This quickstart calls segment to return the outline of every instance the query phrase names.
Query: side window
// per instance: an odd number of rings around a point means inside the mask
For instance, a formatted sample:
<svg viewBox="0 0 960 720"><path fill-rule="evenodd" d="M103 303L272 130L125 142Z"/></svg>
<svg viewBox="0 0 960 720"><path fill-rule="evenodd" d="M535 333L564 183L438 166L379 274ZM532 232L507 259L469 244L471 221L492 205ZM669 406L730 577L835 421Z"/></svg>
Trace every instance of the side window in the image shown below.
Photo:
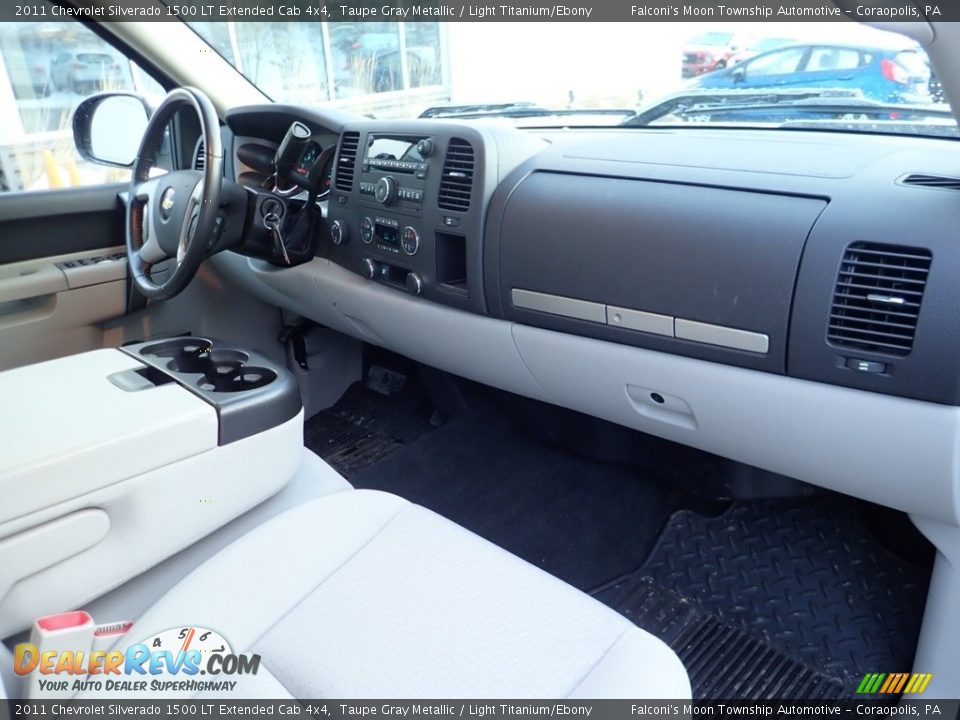
<svg viewBox="0 0 960 720"><path fill-rule="evenodd" d="M848 70L855 69L861 66L861 54L857 49L844 48L820 47L812 50L808 59L806 69L810 71L821 71Z"/></svg>
<svg viewBox="0 0 960 720"><path fill-rule="evenodd" d="M759 57L747 63L745 70L746 76L750 78L791 73L796 71L803 56L804 48L792 48L771 53Z"/></svg>
<svg viewBox="0 0 960 720"><path fill-rule="evenodd" d="M72 116L77 105L92 93L111 90L135 92L148 97L163 97L163 89L134 63L79 22L44 21L40 22L0 22L0 192L33 191L125 181L129 178L129 170L98 166L81 159L75 148L72 133Z"/></svg>

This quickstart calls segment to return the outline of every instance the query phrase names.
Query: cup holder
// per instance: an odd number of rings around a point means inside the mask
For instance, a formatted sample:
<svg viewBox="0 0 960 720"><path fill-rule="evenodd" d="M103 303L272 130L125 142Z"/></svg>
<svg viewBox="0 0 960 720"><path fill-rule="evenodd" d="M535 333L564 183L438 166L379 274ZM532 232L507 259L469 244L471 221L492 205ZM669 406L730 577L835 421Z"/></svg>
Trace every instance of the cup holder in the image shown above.
<svg viewBox="0 0 960 720"><path fill-rule="evenodd" d="M110 379L125 391L145 390L147 382L158 388L157 395L193 396L192 404L200 403L215 410L217 445L222 446L268 431L296 418L304 410L296 377L280 363L252 349L248 351L231 343L208 336L180 335L130 343L120 348L125 355L137 361L132 372L115 373Z"/></svg>
<svg viewBox="0 0 960 720"><path fill-rule="evenodd" d="M266 367L247 365L251 358L246 352L227 348L215 348L210 340L199 338L179 338L148 345L139 351L142 356L163 359L169 358L166 368L170 371L182 374L201 375L195 382L198 388L204 391L233 393L260 388L274 382L278 377L276 372Z"/></svg>
<svg viewBox="0 0 960 720"><path fill-rule="evenodd" d="M267 368L255 366L245 366L241 363L231 360L213 364L210 368L198 382L198 386L201 390L217 392L239 392L256 389L267 385L277 379L277 373Z"/></svg>
<svg viewBox="0 0 960 720"><path fill-rule="evenodd" d="M149 345L141 350L140 354L147 357L170 358L170 362L166 365L171 371L186 373L197 373L206 372L208 365L208 356L212 347L212 343L204 339L183 338Z"/></svg>

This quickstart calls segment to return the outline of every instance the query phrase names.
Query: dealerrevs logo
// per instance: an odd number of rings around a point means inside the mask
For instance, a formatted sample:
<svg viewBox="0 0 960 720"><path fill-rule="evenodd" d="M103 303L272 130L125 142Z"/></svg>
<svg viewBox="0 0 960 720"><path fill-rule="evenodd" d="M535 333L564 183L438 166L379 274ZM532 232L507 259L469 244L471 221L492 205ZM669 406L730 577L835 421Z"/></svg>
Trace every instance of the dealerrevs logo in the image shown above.
<svg viewBox="0 0 960 720"><path fill-rule="evenodd" d="M17 674L34 679L40 692L173 692L232 691L238 682L228 678L258 673L261 657L256 654L235 654L225 639L210 629L190 626L167 630L141 642L131 644L124 650L115 649L106 651L69 649L43 650L28 642L15 647L14 669Z"/></svg>

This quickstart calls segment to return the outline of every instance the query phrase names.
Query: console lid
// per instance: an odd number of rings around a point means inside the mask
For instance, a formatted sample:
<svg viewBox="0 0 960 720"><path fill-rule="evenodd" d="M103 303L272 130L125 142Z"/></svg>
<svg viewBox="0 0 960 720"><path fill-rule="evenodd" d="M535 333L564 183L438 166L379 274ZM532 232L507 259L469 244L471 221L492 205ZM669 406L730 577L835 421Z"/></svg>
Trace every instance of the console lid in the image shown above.
<svg viewBox="0 0 960 720"><path fill-rule="evenodd" d="M123 376L146 366L118 349L103 349L10 370L0 373L0 434L4 439L4 452L0 454L0 523L218 447L218 420L215 408L175 382L146 383L125 388L111 380L111 376Z"/></svg>

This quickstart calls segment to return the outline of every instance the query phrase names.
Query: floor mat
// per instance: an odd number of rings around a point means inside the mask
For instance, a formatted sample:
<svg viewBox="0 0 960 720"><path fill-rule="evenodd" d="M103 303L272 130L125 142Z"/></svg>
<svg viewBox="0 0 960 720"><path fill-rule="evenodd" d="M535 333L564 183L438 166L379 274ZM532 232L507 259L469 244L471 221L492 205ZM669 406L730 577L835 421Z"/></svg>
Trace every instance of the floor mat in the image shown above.
<svg viewBox="0 0 960 720"><path fill-rule="evenodd" d="M595 597L618 610L636 624L665 642L675 651L687 670L695 698L756 700L765 698L822 699L844 697L844 686L842 682L807 666L737 628L721 621L717 615L703 611L696 602L664 587L649 577L638 573L595 593Z"/></svg>
<svg viewBox="0 0 960 720"><path fill-rule="evenodd" d="M307 447L325 460L341 474L350 479L363 469L377 462L405 444L413 441L431 429L432 408L421 387L415 382L400 383L399 389L384 392L383 372L373 372L381 368L373 368L366 382L354 383L334 406L310 418L304 425L304 442ZM390 373L396 386L396 377L404 377L395 373Z"/></svg>
<svg viewBox="0 0 960 720"><path fill-rule="evenodd" d="M371 428L359 418L334 412L325 411L309 419L304 426L304 442L307 447L321 457L339 473L349 479L362 469L371 465L396 450L402 443Z"/></svg>
<svg viewBox="0 0 960 720"><path fill-rule="evenodd" d="M590 590L637 567L646 556L673 508L663 486L622 467L595 463L526 439L501 415L493 411L472 411L404 446L350 478L354 486L387 490L431 509L581 589Z"/></svg>
<svg viewBox="0 0 960 720"><path fill-rule="evenodd" d="M929 579L929 570L908 563L884 550L859 519L856 504L848 499L833 496L805 502L769 501L735 505L718 517L707 517L685 510L674 513L644 566L638 571L597 595L628 616L645 617L646 587L652 584L689 600L693 612L713 617L713 624L743 635L813 673L839 684L850 695L866 672L910 670ZM712 665L717 670L732 665L741 648L737 642L717 642ZM711 690L702 676L694 689L696 697ZM673 646L683 657L683 642ZM754 673L770 666L754 664Z"/></svg>
<svg viewBox="0 0 960 720"><path fill-rule="evenodd" d="M432 428L430 403L403 393L388 396L358 384L334 407L306 423L306 444L349 478L356 487L387 490L425 506L596 597L671 645L689 670L695 698L828 698L849 696L867 672L907 671L912 664L930 569L910 564L884 548L860 516L861 503L841 496L731 504L727 508L702 502L699 513L690 509L692 497L673 493L669 485L635 469L574 457L566 449L528 439L495 404L473 406L439 428Z"/></svg>

